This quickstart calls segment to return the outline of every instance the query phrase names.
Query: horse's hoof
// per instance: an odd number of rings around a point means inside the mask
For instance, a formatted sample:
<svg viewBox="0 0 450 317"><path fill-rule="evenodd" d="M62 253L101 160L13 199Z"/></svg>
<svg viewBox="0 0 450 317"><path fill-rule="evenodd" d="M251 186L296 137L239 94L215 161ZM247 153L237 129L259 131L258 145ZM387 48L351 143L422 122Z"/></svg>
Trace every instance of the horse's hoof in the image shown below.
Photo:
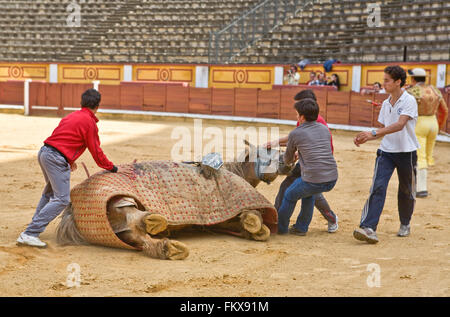
<svg viewBox="0 0 450 317"><path fill-rule="evenodd" d="M248 213L244 213L241 217L241 223L244 229L250 233L252 234L256 234L257 233L261 230L262 224L261 218L256 214L255 213L247 212Z"/></svg>
<svg viewBox="0 0 450 317"><path fill-rule="evenodd" d="M161 215L157 214L151 214L146 216L145 216L143 220L145 225L146 231L148 233L151 235L156 235L161 232L167 229L168 225L168 223L165 217Z"/></svg>
<svg viewBox="0 0 450 317"><path fill-rule="evenodd" d="M270 235L270 230L266 225L262 224L260 231L251 235L254 240L261 241L265 241L269 239Z"/></svg>
<svg viewBox="0 0 450 317"><path fill-rule="evenodd" d="M174 260L182 260L188 257L189 253L189 251L186 245L178 241L172 240L167 240L164 247L164 253L167 259Z"/></svg>

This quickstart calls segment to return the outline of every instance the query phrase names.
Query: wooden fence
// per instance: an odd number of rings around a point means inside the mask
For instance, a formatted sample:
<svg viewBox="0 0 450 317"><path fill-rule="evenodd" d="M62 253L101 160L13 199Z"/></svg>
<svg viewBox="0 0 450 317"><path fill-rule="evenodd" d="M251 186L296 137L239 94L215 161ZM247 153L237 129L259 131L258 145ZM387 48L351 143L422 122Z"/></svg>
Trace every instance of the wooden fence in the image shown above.
<svg viewBox="0 0 450 317"><path fill-rule="evenodd" d="M132 83L117 85L99 85L99 91L102 95L101 109L112 109L169 112L205 114L295 120L296 116L293 106L293 98L303 87L275 87L270 90L263 90L255 88L204 88L184 87L180 85L171 85ZM387 94L377 94L363 95L353 92L342 92L326 89L314 89L320 108L320 113L328 123L368 127L379 126L377 121L379 109L367 102L368 99L380 102L387 98ZM40 115L57 114L61 116L80 107L81 94L87 89L92 88L92 84L79 84L35 82L31 82L29 94L30 104L30 115ZM24 105L24 87L23 82L0 82L0 104ZM450 132L450 117L447 122L446 132ZM450 96L447 92L444 97L450 105Z"/></svg>

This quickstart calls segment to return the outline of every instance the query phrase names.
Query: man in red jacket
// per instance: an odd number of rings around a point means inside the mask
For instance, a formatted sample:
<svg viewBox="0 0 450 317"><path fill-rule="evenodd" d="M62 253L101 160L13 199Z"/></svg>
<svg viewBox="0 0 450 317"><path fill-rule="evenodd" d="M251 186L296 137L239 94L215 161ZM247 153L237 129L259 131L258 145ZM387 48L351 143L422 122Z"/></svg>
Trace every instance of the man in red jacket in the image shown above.
<svg viewBox="0 0 450 317"><path fill-rule="evenodd" d="M76 159L82 155L87 147L98 166L113 173L120 172L129 173L130 171L117 167L107 159L100 146L97 123L98 119L95 115L98 109L101 98L100 93L94 89L89 89L83 93L81 103L82 109L74 112L62 119L50 137L46 139L38 154L38 158L46 183L43 193L31 222L23 233L22 232L17 240L18 244L40 247L46 247L46 244L39 239L39 235L44 231L48 224L60 214L70 202L70 172L76 170Z"/></svg>

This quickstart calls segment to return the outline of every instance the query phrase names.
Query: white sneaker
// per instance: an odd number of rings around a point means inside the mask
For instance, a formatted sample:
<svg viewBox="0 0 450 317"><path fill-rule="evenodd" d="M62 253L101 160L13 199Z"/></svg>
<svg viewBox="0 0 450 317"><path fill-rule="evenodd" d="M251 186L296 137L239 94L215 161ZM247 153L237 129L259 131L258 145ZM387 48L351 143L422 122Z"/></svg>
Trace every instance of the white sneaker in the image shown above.
<svg viewBox="0 0 450 317"><path fill-rule="evenodd" d="M399 230L397 236L402 237L406 237L410 235L410 225L401 225Z"/></svg>
<svg viewBox="0 0 450 317"><path fill-rule="evenodd" d="M26 234L22 232L17 240L17 243L20 245L26 245L34 247L43 248L44 248L48 245L47 244L41 241L38 237L34 237Z"/></svg>
<svg viewBox="0 0 450 317"><path fill-rule="evenodd" d="M338 225L338 218L336 214L336 221L335 223L329 222L328 223L328 231L329 233L333 233L337 231L339 226Z"/></svg>

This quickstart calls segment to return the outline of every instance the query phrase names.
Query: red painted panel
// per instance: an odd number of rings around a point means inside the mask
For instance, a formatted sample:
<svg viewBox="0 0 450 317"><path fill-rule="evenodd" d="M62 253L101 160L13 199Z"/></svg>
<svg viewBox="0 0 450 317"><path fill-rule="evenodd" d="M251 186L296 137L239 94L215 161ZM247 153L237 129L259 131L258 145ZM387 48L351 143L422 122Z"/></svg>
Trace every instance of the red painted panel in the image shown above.
<svg viewBox="0 0 450 317"><path fill-rule="evenodd" d="M99 91L101 95L101 99L100 106L101 109L120 109L120 101L121 89L119 85L99 85Z"/></svg>
<svg viewBox="0 0 450 317"><path fill-rule="evenodd" d="M148 84L144 86L144 104L143 106L144 110L153 111L165 111L166 103L166 85Z"/></svg>
<svg viewBox="0 0 450 317"><path fill-rule="evenodd" d="M167 96L166 111L171 112L188 113L189 109L189 87L171 86L167 86Z"/></svg>
<svg viewBox="0 0 450 317"><path fill-rule="evenodd" d="M207 114L211 114L211 102L212 95L211 88L195 88L191 87L189 90L189 112L192 113Z"/></svg>
<svg viewBox="0 0 450 317"><path fill-rule="evenodd" d="M126 110L143 110L144 98L143 85L137 84L129 84L125 85L119 85L121 91L120 96L120 108Z"/></svg>
<svg viewBox="0 0 450 317"><path fill-rule="evenodd" d="M373 105L366 100L373 100L373 94L367 95L363 95L359 93L351 92L350 111L350 125L370 127L372 126Z"/></svg>
<svg viewBox="0 0 450 317"><path fill-rule="evenodd" d="M62 86L63 84L52 83L48 83L47 86L47 94L46 92L47 100L47 106L61 108L62 105L61 100L62 90Z"/></svg>
<svg viewBox="0 0 450 317"><path fill-rule="evenodd" d="M281 89L275 89L273 90L259 90L257 96L258 100L257 107L257 117L270 118L278 119L280 116L281 94Z"/></svg>
<svg viewBox="0 0 450 317"><path fill-rule="evenodd" d="M46 97L47 88L46 90L47 83L37 82L30 82L29 86L30 90L29 93L30 107L32 108L33 105L44 106L48 105L47 104L47 95Z"/></svg>
<svg viewBox="0 0 450 317"><path fill-rule="evenodd" d="M326 118L328 123L341 124L349 124L349 116L350 92L344 92L328 91L327 102L327 110L326 108L327 113Z"/></svg>
<svg viewBox="0 0 450 317"><path fill-rule="evenodd" d="M24 105L24 81L8 81L6 82L0 82L0 104L17 105Z"/></svg>
<svg viewBox="0 0 450 317"><path fill-rule="evenodd" d="M233 116L235 100L235 89L217 88L212 88L212 99L211 112L212 114Z"/></svg>
<svg viewBox="0 0 450 317"><path fill-rule="evenodd" d="M257 115L257 99L258 89L254 88L235 88L235 116L256 117Z"/></svg>
<svg viewBox="0 0 450 317"><path fill-rule="evenodd" d="M297 93L301 91L297 88L291 88L292 86L287 87L289 88L281 88L280 95L280 119L291 120L296 120L296 116L294 106L295 103L294 98Z"/></svg>

